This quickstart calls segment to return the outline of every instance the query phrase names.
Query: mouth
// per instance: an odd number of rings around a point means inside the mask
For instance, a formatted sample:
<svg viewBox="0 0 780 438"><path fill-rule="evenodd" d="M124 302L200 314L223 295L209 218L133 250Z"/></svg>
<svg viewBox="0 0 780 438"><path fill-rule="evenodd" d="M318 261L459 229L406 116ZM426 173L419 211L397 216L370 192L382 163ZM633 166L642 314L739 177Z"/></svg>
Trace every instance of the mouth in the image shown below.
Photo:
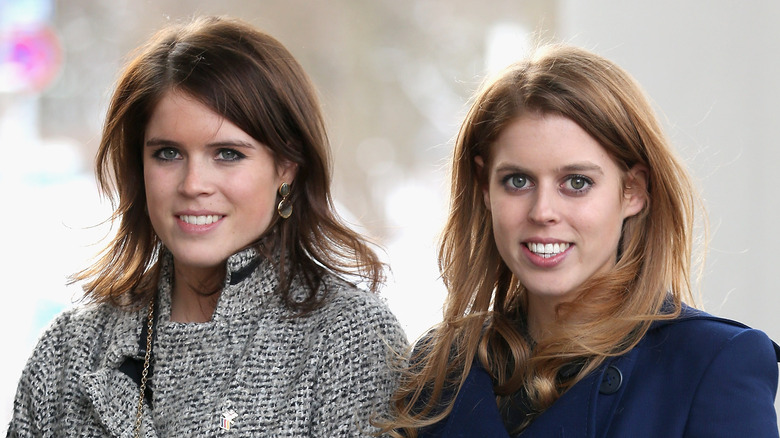
<svg viewBox="0 0 780 438"><path fill-rule="evenodd" d="M525 245L530 251L538 256L545 258L548 258L556 256L566 251L571 245L570 243L540 243L526 242Z"/></svg>
<svg viewBox="0 0 780 438"><path fill-rule="evenodd" d="M206 225L211 224L218 221L225 216L219 215L181 215L177 217L183 222L192 225Z"/></svg>

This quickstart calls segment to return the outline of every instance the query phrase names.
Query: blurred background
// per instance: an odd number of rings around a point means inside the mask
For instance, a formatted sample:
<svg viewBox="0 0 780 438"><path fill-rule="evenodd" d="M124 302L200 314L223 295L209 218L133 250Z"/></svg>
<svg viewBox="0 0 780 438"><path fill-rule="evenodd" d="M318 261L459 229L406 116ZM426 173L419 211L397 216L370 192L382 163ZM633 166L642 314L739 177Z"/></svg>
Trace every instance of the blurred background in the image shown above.
<svg viewBox="0 0 780 438"><path fill-rule="evenodd" d="M436 240L448 206L447 160L470 96L484 77L520 57L539 41L565 41L591 49L617 62L635 76L650 95L677 150L692 170L707 206L712 237L700 287L706 311L741 320L780 341L780 295L777 288L780 199L775 190L780 159L776 128L780 112L780 2L769 0L738 2L727 0L651 1L595 0L219 0L113 0L0 0L0 244L3 259L0 268L5 304L0 311L4 369L0 377L0 435L5 435L17 379L39 335L54 316L79 299L79 288L66 286L66 276L85 266L111 231L106 222L111 206L98 195L91 170L111 87L127 54L161 26L200 14L224 14L243 18L277 37L302 63L319 90L330 131L335 160L334 194L342 214L382 245L393 270L383 295L413 340L439 320L444 293L436 267Z"/></svg>

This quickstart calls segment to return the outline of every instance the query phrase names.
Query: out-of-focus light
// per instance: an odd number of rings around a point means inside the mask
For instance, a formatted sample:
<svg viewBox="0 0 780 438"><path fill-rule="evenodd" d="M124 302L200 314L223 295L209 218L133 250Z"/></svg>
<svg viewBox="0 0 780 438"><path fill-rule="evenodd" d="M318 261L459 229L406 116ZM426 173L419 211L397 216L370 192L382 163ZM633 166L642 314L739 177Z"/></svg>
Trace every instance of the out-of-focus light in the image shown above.
<svg viewBox="0 0 780 438"><path fill-rule="evenodd" d="M487 72L492 75L505 68L510 64L523 58L527 53L531 47L530 34L526 28L520 24L514 23L502 22L491 26L486 35L486 47L485 64Z"/></svg>
<svg viewBox="0 0 780 438"><path fill-rule="evenodd" d="M0 28L5 27L9 27L50 21L53 15L54 5L53 0L0 0Z"/></svg>
<svg viewBox="0 0 780 438"><path fill-rule="evenodd" d="M7 29L0 33L0 92L8 93L33 91L38 92L43 91L56 77L60 70L62 62L62 49L58 38L53 29L46 25L26 26Z"/></svg>

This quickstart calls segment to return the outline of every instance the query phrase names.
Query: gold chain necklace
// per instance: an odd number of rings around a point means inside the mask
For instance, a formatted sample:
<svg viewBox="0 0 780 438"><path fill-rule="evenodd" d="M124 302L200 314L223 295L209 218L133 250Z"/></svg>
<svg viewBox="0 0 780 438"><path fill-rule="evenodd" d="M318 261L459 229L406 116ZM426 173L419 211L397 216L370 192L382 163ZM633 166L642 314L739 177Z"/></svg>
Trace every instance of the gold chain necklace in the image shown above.
<svg viewBox="0 0 780 438"><path fill-rule="evenodd" d="M152 298L149 305L147 326L146 347L143 370L141 377L140 391L135 424L134 433L134 438L140 438L140 431L142 420L143 407L145 396L145 392L150 361L152 345L154 318L154 298Z"/></svg>

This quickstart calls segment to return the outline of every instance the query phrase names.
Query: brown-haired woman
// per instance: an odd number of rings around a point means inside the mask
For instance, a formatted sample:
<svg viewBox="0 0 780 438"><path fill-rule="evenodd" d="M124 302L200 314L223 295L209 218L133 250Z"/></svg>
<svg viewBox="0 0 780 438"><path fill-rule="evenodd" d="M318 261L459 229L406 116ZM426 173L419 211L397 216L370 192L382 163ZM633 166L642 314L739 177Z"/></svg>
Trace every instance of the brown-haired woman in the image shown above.
<svg viewBox="0 0 780 438"><path fill-rule="evenodd" d="M479 91L457 137L453 159L451 209L440 247L439 267L448 290L443 322L419 342L409 368L394 399L395 415L386 428L401 436L486 437L503 436L554 437L778 437L777 422L773 402L777 388L779 349L762 332L693 309L690 279L695 193L686 171L674 155L642 90L623 69L598 55L573 47L552 44L509 68Z"/></svg>
<svg viewBox="0 0 780 438"><path fill-rule="evenodd" d="M119 225L116 236L96 263L74 277L83 282L88 305L63 313L44 334L22 374L8 436L216 436L227 430L234 436L365 436L376 430L369 424L373 414L381 414L397 380L389 362L393 351L403 351L407 341L396 319L375 293L383 279L383 266L366 241L337 219L330 196L329 145L314 88L296 60L277 40L245 23L225 18L203 18L162 30L137 52L122 74L110 104L97 159L97 177L104 194L118 201L114 216ZM364 282L368 292L355 286L355 282Z"/></svg>

